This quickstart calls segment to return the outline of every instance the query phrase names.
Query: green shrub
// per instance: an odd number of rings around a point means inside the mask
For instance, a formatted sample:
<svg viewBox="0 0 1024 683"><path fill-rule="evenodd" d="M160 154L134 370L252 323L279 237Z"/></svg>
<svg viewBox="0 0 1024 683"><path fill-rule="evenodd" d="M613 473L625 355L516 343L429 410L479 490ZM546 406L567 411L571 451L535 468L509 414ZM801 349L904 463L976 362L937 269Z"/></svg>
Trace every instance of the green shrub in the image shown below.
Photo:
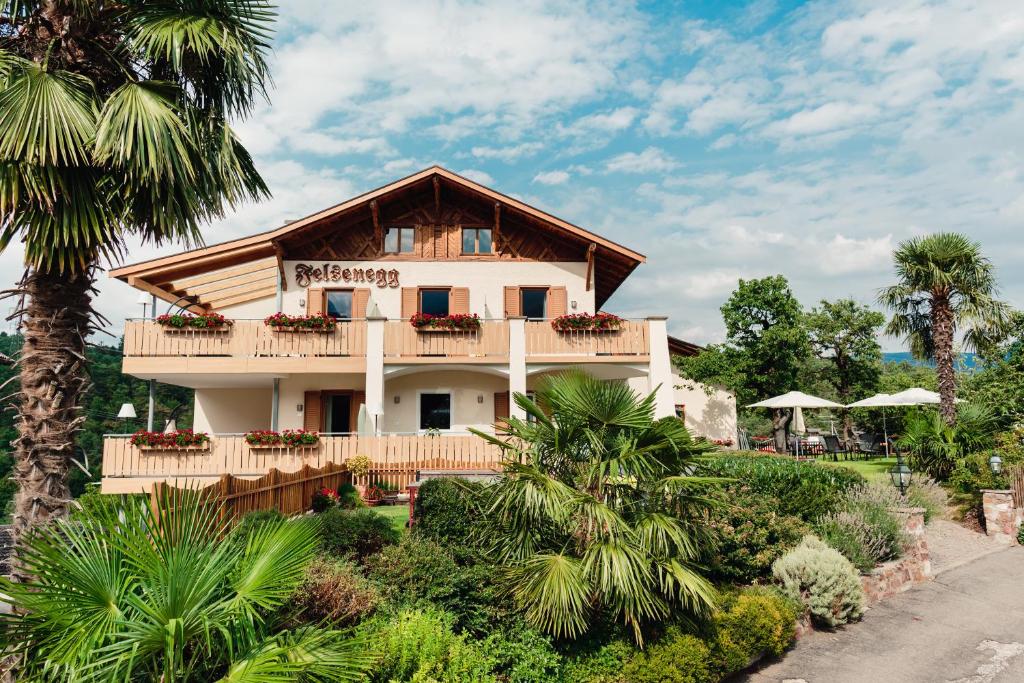
<svg viewBox="0 0 1024 683"><path fill-rule="evenodd" d="M920 470L939 481L946 481L956 468L958 463L966 454L985 449L994 445L999 423L994 412L986 407L973 404L963 404L957 407L957 422L954 426L947 425L938 412L930 410L917 410L909 412L903 435L898 445L909 452L911 466L916 470Z"/></svg>
<svg viewBox="0 0 1024 683"><path fill-rule="evenodd" d="M360 561L389 545L397 543L401 537L401 533L393 527L389 519L368 508L349 510L334 508L319 515L321 549L324 553L340 557L351 556Z"/></svg>
<svg viewBox="0 0 1024 683"><path fill-rule="evenodd" d="M631 658L622 670L622 679L631 683L713 683L718 680L713 662L711 650L704 641L693 635L671 632L667 637Z"/></svg>
<svg viewBox="0 0 1024 683"><path fill-rule="evenodd" d="M276 524L285 519L284 515L275 509L269 509L254 511L246 514L238 521L233 530L233 534L229 537L233 542L244 546L248 539L256 530L261 528L268 524Z"/></svg>
<svg viewBox="0 0 1024 683"><path fill-rule="evenodd" d="M343 509L353 509L366 506L355 486L350 483L343 483L337 488L338 497L337 506Z"/></svg>
<svg viewBox="0 0 1024 683"><path fill-rule="evenodd" d="M838 507L847 491L865 484L864 478L858 473L847 468L825 466L812 462L799 462L786 457L720 455L706 458L701 467L701 474L734 479L734 483L726 484L727 489L734 490L742 486L748 488L753 494L770 497L778 501L778 513L796 516L806 522L812 521Z"/></svg>
<svg viewBox="0 0 1024 683"><path fill-rule="evenodd" d="M980 451L961 458L947 481L951 502L958 508L961 515L979 510L982 500L982 489L1006 489L1011 487L1005 470L999 474L994 474L989 465L989 459L994 451ZM998 451L1005 465L1017 461L1017 456L1004 451Z"/></svg>
<svg viewBox="0 0 1024 683"><path fill-rule="evenodd" d="M465 545L468 541L481 514L476 505L475 496L483 488L480 483L454 478L439 478L426 481L420 486L416 496L415 511L416 522L414 530L425 537L441 543Z"/></svg>
<svg viewBox="0 0 1024 683"><path fill-rule="evenodd" d="M486 651L492 653L495 660L495 670L501 680L510 683L559 683L563 680L560 672L562 661L561 655L555 650L549 637L528 627L523 621L516 619L512 625L492 634L483 641L483 646Z"/></svg>
<svg viewBox="0 0 1024 683"><path fill-rule="evenodd" d="M872 533L860 516L844 511L839 511L822 517L815 525L815 531L825 543L839 552L845 557L862 573L869 573L876 563L875 554L879 551L872 546Z"/></svg>
<svg viewBox="0 0 1024 683"><path fill-rule="evenodd" d="M763 656L779 656L791 645L795 637L795 628L800 606L777 590L765 587L752 587L725 598L713 621L715 635L711 649L715 668L722 677L743 670L753 661Z"/></svg>
<svg viewBox="0 0 1024 683"><path fill-rule="evenodd" d="M395 681L416 681L424 683L490 683L498 680L492 672L495 662L480 645L454 633L451 616L434 609L403 610L390 620L376 619L364 624L360 631L370 636L377 648L378 664L371 677L373 682L388 683Z"/></svg>
<svg viewBox="0 0 1024 683"><path fill-rule="evenodd" d="M924 508L924 519L927 524L934 519L942 516L945 512L948 500L948 495L945 489L934 480L924 474L914 477L907 491L906 498L910 507Z"/></svg>
<svg viewBox="0 0 1024 683"><path fill-rule="evenodd" d="M397 545L387 547L367 561L370 578L378 583L383 594L391 603L401 606L416 606L426 602L441 608L453 616L457 629L480 633L488 632L504 613L499 608L492 580L496 570L492 566L480 564L460 565L448 549L433 541L414 535L408 535Z"/></svg>
<svg viewBox="0 0 1024 683"><path fill-rule="evenodd" d="M351 626L374 611L381 599L376 587L361 574L357 566L350 561L319 558L307 568L305 579L291 599L294 620L306 623L327 623L336 628Z"/></svg>
<svg viewBox="0 0 1024 683"><path fill-rule="evenodd" d="M753 494L746 486L736 490L721 507L712 510L709 517L709 528L715 531L718 539L717 550L710 560L711 577L715 580L728 583L747 584L770 577L772 564L785 552L798 544L810 529L798 517L778 513L775 499Z"/></svg>
<svg viewBox="0 0 1024 683"><path fill-rule="evenodd" d="M864 612L866 600L857 570L844 556L815 537L809 535L795 548L776 561L773 567L773 573L786 595L799 602L816 622L831 627L847 623L860 618Z"/></svg>
<svg viewBox="0 0 1024 683"><path fill-rule="evenodd" d="M579 653L565 661L562 671L562 682L567 683L621 683L624 665L639 651L629 640L620 638L601 645L595 649Z"/></svg>
<svg viewBox="0 0 1024 683"><path fill-rule="evenodd" d="M901 507L905 507L907 503L893 487L875 484L855 489L848 494L841 510L829 514L819 519L815 526L819 535L826 543L840 552L856 567L862 572L867 573L878 563L896 559L901 556L908 542L904 529L903 519L892 511Z"/></svg>

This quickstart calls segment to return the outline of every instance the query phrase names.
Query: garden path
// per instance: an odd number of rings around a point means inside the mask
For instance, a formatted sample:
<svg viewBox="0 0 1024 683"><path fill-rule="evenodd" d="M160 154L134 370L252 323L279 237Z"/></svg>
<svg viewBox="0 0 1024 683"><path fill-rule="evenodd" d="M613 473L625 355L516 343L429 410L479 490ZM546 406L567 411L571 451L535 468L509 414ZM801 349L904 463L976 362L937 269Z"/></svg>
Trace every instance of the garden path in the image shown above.
<svg viewBox="0 0 1024 683"><path fill-rule="evenodd" d="M815 632L801 639L795 648L782 659L736 680L752 683L1016 683L1024 680L1024 589L1024 549L1015 547L988 554L943 572L933 580L870 608L862 621L833 632Z"/></svg>
<svg viewBox="0 0 1024 683"><path fill-rule="evenodd" d="M958 523L943 519L932 520L926 528L926 536L933 573L937 575L988 554L1005 548L1005 546L985 535L966 528Z"/></svg>

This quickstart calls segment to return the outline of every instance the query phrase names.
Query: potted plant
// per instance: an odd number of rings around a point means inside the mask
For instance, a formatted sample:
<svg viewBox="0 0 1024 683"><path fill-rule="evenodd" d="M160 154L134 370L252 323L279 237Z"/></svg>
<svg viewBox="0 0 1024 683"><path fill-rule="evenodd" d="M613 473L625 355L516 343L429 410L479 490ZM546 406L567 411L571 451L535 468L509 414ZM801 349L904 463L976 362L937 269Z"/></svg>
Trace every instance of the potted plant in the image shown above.
<svg viewBox="0 0 1024 683"><path fill-rule="evenodd" d="M356 483L356 480L364 478L368 475L372 467L372 462L368 456L360 454L351 458L344 463L351 475L353 484L359 492L361 497L366 498L367 488L365 484Z"/></svg>
<svg viewBox="0 0 1024 683"><path fill-rule="evenodd" d="M285 430L281 432L270 430L254 430L246 433L244 438L252 449L273 448L303 448L316 446L320 440L318 432L299 429L297 430Z"/></svg>
<svg viewBox="0 0 1024 683"><path fill-rule="evenodd" d="M551 321L552 328L558 332L590 331L591 332L611 332L620 329L624 321L620 317L607 313L599 312L593 315L586 313L570 314L559 316Z"/></svg>
<svg viewBox="0 0 1024 683"><path fill-rule="evenodd" d="M380 505L385 493L384 489L376 485L371 485L366 488L366 491L363 497L366 504L371 507Z"/></svg>
<svg viewBox="0 0 1024 683"><path fill-rule="evenodd" d="M228 329L234 322L227 319L221 314L212 312L199 314L180 313L159 315L154 321L169 332L186 330L193 331L220 331Z"/></svg>
<svg viewBox="0 0 1024 683"><path fill-rule="evenodd" d="M275 331L294 332L329 332L334 330L337 322L334 317L320 314L312 315L291 315L279 312L264 319L264 324Z"/></svg>
<svg viewBox="0 0 1024 683"><path fill-rule="evenodd" d="M410 318L410 325L419 332L431 332L478 331L482 323L476 314L459 314L437 315L417 313Z"/></svg>
<svg viewBox="0 0 1024 683"><path fill-rule="evenodd" d="M190 429L183 429L170 432L152 432L144 430L140 430L133 434L130 440L131 445L135 446L144 451L163 450L209 450L211 441L209 435L204 432L194 432Z"/></svg>

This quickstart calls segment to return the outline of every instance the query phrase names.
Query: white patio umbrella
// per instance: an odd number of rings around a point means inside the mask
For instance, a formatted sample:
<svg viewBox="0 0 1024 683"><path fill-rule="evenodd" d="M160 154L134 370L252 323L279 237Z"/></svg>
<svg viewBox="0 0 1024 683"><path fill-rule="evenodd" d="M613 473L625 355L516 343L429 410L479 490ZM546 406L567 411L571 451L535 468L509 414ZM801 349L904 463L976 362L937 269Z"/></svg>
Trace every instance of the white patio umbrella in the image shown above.
<svg viewBox="0 0 1024 683"><path fill-rule="evenodd" d="M843 405L832 401L797 391L792 391L785 394L767 399L747 406L748 407L777 408L804 409L827 408L843 408ZM797 454L799 457L799 438L797 444Z"/></svg>
<svg viewBox="0 0 1024 683"><path fill-rule="evenodd" d="M916 387L893 394L892 399L900 401L899 405L913 405L938 404L942 401L940 395L936 392ZM956 403L961 403L963 399L954 399Z"/></svg>
<svg viewBox="0 0 1024 683"><path fill-rule="evenodd" d="M886 456L890 456L887 428L885 408L889 406L901 406L912 405L905 402L905 399L897 399L895 395L880 393L868 398L849 404L846 408L866 408L881 407L883 414L883 427L885 442Z"/></svg>
<svg viewBox="0 0 1024 683"><path fill-rule="evenodd" d="M793 410L794 411L792 427L793 432L801 435L807 432L802 408L798 407Z"/></svg>

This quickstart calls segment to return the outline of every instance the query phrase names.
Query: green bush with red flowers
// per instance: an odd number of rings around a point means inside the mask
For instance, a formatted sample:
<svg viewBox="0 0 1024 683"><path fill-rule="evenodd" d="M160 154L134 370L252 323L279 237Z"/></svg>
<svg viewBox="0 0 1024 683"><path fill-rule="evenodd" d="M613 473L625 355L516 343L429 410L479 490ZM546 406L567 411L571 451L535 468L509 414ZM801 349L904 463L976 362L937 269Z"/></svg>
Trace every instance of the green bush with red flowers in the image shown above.
<svg viewBox="0 0 1024 683"><path fill-rule="evenodd" d="M596 331L601 332L618 330L623 324L623 319L612 314L599 312L593 315L588 313L570 314L557 317L551 321L552 328L559 332L584 331Z"/></svg>
<svg viewBox="0 0 1024 683"><path fill-rule="evenodd" d="M196 315L187 313L162 314L156 318L156 323L162 326L177 329L221 329L232 325L233 321L226 319L222 314L210 312Z"/></svg>
<svg viewBox="0 0 1024 683"><path fill-rule="evenodd" d="M165 448L169 449L191 447L204 447L210 444L210 436L204 432L194 432L190 429L181 429L173 432L153 432L142 430L135 432L130 439L131 445L146 448Z"/></svg>
<svg viewBox="0 0 1024 683"><path fill-rule="evenodd" d="M264 324L269 327L282 330L309 331L328 331L333 330L337 321L334 317L320 314L314 315L291 315L279 312L264 318Z"/></svg>
<svg viewBox="0 0 1024 683"><path fill-rule="evenodd" d="M422 313L416 313L410 319L410 324L417 329L422 329L426 328L459 331L472 331L480 329L482 323L476 314L459 314L437 315Z"/></svg>
<svg viewBox="0 0 1024 683"><path fill-rule="evenodd" d="M296 430L286 430L279 432L272 430L255 430L247 432L244 437L249 446L277 446L288 447L309 446L318 444L320 439L318 432L300 429Z"/></svg>

